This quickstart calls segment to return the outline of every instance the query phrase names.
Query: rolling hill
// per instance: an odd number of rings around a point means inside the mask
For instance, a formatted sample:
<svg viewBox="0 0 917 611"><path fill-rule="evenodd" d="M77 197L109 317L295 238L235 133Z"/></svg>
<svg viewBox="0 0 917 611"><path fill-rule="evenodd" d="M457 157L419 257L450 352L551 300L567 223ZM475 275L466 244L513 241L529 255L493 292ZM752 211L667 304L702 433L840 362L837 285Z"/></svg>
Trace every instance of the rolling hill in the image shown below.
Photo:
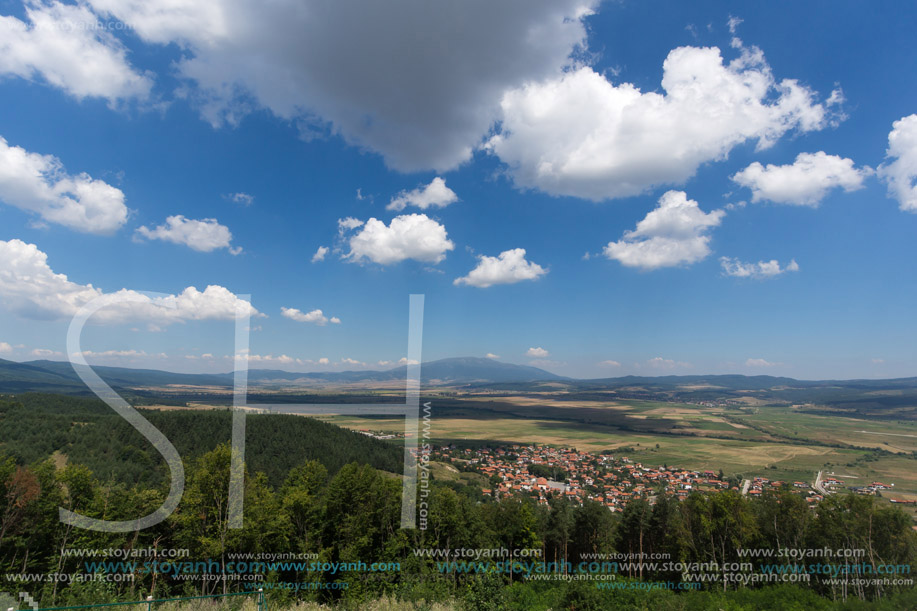
<svg viewBox="0 0 917 611"><path fill-rule="evenodd" d="M640 376L594 379L566 378L535 367L506 363L484 358L460 357L426 362L421 367L423 387L430 388L450 386L471 390L514 393L537 393L561 389L579 396L596 394L596 398L630 398L680 402L743 401L752 398L759 404L817 404L862 414L904 411L917 417L917 378L807 381L784 377L731 375ZM171 395L174 401L187 401L208 393L207 388L231 389L233 382L233 373L193 374L144 369L98 366L93 369L113 387L146 404ZM302 373L279 370L250 369L249 380L252 392L288 393L291 401L310 388L332 389L336 386L385 384L389 387L405 379L406 366L383 370ZM20 363L0 359L0 393L49 392L77 395L91 394L76 374L71 363L45 360ZM195 387L183 395L161 391L170 386Z"/></svg>
<svg viewBox="0 0 917 611"><path fill-rule="evenodd" d="M431 385L485 383L556 381L569 379L535 367L505 363L483 358L462 357L445 359L424 363L421 369L423 382ZM52 391L81 393L87 390L69 362L41 360L21 363L0 359L0 392ZM93 370L114 388L145 388L175 385L231 387L233 383L232 372L217 374L189 374L156 370L101 366L94 366ZM300 373L279 370L249 369L250 384L342 384L364 382L383 382L405 380L406 367L402 366L387 370Z"/></svg>

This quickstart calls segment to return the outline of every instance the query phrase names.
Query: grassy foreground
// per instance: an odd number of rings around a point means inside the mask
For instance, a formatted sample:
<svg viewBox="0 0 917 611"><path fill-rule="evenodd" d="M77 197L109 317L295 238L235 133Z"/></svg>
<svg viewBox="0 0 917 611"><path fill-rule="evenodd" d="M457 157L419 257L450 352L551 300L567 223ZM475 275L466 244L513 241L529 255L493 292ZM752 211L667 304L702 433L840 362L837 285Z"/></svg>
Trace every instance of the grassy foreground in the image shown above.
<svg viewBox="0 0 917 611"><path fill-rule="evenodd" d="M585 588L574 587L535 591L523 586L522 588L510 587L500 591L470 588L461 599L451 598L442 601L408 600L385 596L357 603L326 604L314 602L291 602L287 604L268 600L267 609L271 611L315 611L329 609L380 611L493 611L505 609L520 611L578 610L677 611L749 611L759 609L799 611L864 611L871 610L882 611L911 610L917 608L917 590L903 591L892 597L870 602L856 600L834 601L819 597L809 591L792 586L778 586L755 590L720 592L697 592L677 594L663 590L636 592L601 593ZM154 606L155 611L260 611L254 599L247 599L239 603L219 603L211 601L195 601L183 603L166 603ZM135 608L119 607L131 611L146 611L146 604Z"/></svg>

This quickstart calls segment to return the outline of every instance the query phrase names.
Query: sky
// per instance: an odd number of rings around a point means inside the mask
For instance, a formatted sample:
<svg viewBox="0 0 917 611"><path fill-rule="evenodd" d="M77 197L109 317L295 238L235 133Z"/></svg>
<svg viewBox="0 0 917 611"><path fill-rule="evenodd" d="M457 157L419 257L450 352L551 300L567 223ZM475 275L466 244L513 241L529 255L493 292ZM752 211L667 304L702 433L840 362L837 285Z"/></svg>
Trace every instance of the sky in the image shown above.
<svg viewBox="0 0 917 611"><path fill-rule="evenodd" d="M0 359L68 359L67 332L73 318L88 304L107 304L88 320L80 348L88 363L194 372L232 370L236 312L251 316L249 366L297 372L393 368L406 358L409 295L424 294L423 360L476 355L577 377L729 373L783 375L806 379L903 377L917 374L917 51L917 7L910 3L527 0L440 2L419 1L285 0L265 4L248 0L85 0L78 3L0 0Z"/></svg>

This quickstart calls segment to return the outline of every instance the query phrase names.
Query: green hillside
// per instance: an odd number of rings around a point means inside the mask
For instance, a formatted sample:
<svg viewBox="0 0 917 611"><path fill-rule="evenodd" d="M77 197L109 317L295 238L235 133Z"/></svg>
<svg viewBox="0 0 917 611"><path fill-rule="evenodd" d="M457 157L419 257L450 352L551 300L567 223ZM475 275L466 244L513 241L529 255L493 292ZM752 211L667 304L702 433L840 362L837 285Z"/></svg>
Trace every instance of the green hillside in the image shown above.
<svg viewBox="0 0 917 611"><path fill-rule="evenodd" d="M54 454L90 468L98 478L126 483L160 484L168 476L164 461L155 449L122 418L99 400L46 394L31 393L12 397L0 397L0 450L27 464L42 460ZM273 485L280 485L290 469L312 459L321 461L332 474L349 462L365 463L384 471L401 472L403 465L403 451L394 445L309 418L290 415L247 415L246 461L252 472L264 472ZM230 410L174 411L141 410L144 416L166 435L186 461L193 460L231 439L231 414Z"/></svg>

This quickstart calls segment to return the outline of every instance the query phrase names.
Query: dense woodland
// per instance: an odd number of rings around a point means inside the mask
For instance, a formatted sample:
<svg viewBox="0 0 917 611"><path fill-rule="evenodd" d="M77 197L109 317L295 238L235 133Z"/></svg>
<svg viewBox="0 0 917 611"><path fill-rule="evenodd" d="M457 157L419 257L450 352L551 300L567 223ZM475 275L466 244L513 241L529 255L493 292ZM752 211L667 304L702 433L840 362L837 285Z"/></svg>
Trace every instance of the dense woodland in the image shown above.
<svg viewBox="0 0 917 611"><path fill-rule="evenodd" d="M401 513L400 448L299 416L251 416L248 431L244 529L228 529L229 412L147 412L148 417L175 443L186 463L186 487L181 505L167 520L149 529L127 533L102 533L75 528L58 521L58 507L106 520L133 519L155 510L165 497L168 483L161 460L130 427L96 401L34 395L4 399L0 405L0 564L4 591L30 591L45 606L238 591L246 586L224 574L208 580L183 580L138 572L131 583L35 583L7 577L23 573L84 573L86 560L66 555L67 548L98 549L184 548L190 561L225 560L235 553L314 553L319 560L338 562L401 562L401 571L383 573L273 570L263 575L265 582L349 582L348 590L270 591L272 609L293 598L322 600L352 606L384 594L411 600L450 600L471 609L595 609L916 608L917 598L914 588L830 584L816 577L808 584L758 587L712 582L693 592L600 590L593 581L527 581L516 575L491 572L460 574L438 570L438 560L413 554L418 548L538 548L544 561L579 563L587 553L667 553L674 562L749 562L738 554L740 548L852 548L868 550L863 563L916 565L917 541L910 518L897 508L879 504L870 496L831 496L813 511L799 496L783 490L751 502L734 491L690 495L686 501L631 502L620 516L593 502L578 506L558 497L545 507L523 499L490 500L455 482L432 483L427 530L401 530ZM619 581L679 582L681 574L653 570L638 563L619 575ZM751 562L793 563L802 561L781 558Z"/></svg>
<svg viewBox="0 0 917 611"><path fill-rule="evenodd" d="M0 398L0 448L23 464L32 464L61 450L70 462L88 467L97 479L127 484L160 485L168 479L168 472L160 455L131 425L99 400L59 395L31 393L11 398ZM318 459L333 472L356 460L384 471L399 473L403 470L403 450L390 444L309 418L253 414L246 417L246 452L249 469L266 474L272 486L280 487L291 469L309 460ZM184 459L195 459L231 438L231 411L226 410L176 411L141 410L142 414L170 440Z"/></svg>

